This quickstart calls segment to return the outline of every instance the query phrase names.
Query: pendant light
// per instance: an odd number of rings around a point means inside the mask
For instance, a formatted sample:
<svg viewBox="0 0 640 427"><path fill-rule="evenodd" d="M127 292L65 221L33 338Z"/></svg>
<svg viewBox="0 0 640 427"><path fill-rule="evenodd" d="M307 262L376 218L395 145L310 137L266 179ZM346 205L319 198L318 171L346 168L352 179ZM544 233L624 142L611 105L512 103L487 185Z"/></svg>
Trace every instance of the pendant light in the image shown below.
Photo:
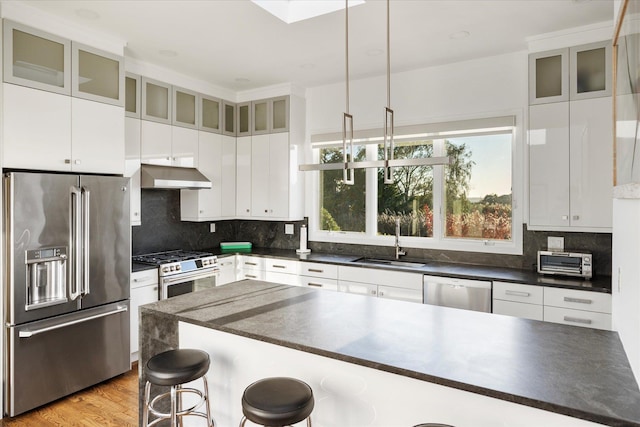
<svg viewBox="0 0 640 427"><path fill-rule="evenodd" d="M298 169L302 171L314 171L343 170L343 183L349 185L354 185L354 169L379 168L384 168L384 184L394 184L393 173L393 167L443 165L450 164L449 156L436 157L401 159L394 159L394 112L390 106L390 21L389 16L390 0L387 0L387 29L386 33L387 51L387 66L386 70L387 84L387 103L384 113L384 139L383 143L384 159L373 161L355 161L353 143L354 136L353 117L349 111L350 92L349 87L349 65L348 16L348 0L345 0L345 58L346 106L342 122L342 137L343 163L301 164Z"/></svg>
<svg viewBox="0 0 640 427"><path fill-rule="evenodd" d="M386 33L387 53L387 65L386 69L387 85L387 104L384 110L384 136L383 140L384 162L384 184L392 184L394 183L392 166L389 166L389 161L394 159L394 112L391 108L390 91L390 20L389 16L390 6L390 0L387 0L387 11L386 18L387 29Z"/></svg>
<svg viewBox="0 0 640 427"><path fill-rule="evenodd" d="M354 185L355 181L354 176L354 169L349 167L349 163L355 161L353 154L353 117L349 111L349 67L348 16L348 0L345 0L345 70L346 92L346 105L342 123L343 153L344 166L343 173L343 182L347 185ZM349 142L349 150L347 153L347 139Z"/></svg>

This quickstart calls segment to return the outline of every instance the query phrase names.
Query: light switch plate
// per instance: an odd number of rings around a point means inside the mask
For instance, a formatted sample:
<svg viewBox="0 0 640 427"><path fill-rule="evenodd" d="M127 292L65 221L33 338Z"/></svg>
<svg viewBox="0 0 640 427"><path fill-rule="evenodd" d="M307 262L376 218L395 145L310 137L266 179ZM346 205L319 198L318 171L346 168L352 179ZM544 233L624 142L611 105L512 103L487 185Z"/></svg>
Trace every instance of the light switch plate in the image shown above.
<svg viewBox="0 0 640 427"><path fill-rule="evenodd" d="M293 235L294 233L294 224L285 224L285 234L289 235Z"/></svg>
<svg viewBox="0 0 640 427"><path fill-rule="evenodd" d="M553 251L564 251L564 238L562 237L553 237L549 236L548 239L548 250Z"/></svg>
<svg viewBox="0 0 640 427"><path fill-rule="evenodd" d="M210 226L210 231L211 233L215 233L216 230L215 223L211 223Z"/></svg>

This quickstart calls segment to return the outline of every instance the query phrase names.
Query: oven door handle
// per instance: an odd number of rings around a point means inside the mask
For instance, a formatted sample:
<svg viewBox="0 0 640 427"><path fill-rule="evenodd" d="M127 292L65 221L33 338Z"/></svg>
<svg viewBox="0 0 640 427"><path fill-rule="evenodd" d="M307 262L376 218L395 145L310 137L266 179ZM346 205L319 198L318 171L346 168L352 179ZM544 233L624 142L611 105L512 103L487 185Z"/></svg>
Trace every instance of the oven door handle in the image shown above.
<svg viewBox="0 0 640 427"><path fill-rule="evenodd" d="M188 273L167 277L162 278L162 285L164 286L176 284L190 281L208 277L219 276L219 270L208 270L206 271L200 271L193 273Z"/></svg>

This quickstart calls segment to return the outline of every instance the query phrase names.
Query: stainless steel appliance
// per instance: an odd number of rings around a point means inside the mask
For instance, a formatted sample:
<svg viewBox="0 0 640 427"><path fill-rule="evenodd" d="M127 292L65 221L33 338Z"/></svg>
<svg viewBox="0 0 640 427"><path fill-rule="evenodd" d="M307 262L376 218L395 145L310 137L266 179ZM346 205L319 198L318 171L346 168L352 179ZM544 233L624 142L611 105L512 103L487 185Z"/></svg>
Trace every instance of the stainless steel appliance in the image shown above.
<svg viewBox="0 0 640 427"><path fill-rule="evenodd" d="M483 312L491 312L492 294L492 281L485 281L424 275L423 280L423 303L428 304Z"/></svg>
<svg viewBox="0 0 640 427"><path fill-rule="evenodd" d="M215 287L217 278L219 274L219 268L217 257L210 253L205 252L174 250L170 251L138 255L133 257L133 261L145 264L158 266L159 284L159 299L165 299L187 293Z"/></svg>
<svg viewBox="0 0 640 427"><path fill-rule="evenodd" d="M542 251L538 251L537 256L537 273L581 277L589 280L592 276L592 254L568 252Z"/></svg>
<svg viewBox="0 0 640 427"><path fill-rule="evenodd" d="M130 370L129 329L130 234L128 179L119 177L18 172L4 174L4 294L6 307L5 348L5 415L14 416Z"/></svg>

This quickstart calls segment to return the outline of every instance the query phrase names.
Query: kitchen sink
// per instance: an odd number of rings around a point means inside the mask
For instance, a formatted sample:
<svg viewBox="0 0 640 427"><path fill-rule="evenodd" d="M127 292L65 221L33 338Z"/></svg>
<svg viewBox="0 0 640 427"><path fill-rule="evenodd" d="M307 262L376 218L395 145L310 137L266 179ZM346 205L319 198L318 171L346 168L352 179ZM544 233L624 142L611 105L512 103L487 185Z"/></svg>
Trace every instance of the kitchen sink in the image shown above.
<svg viewBox="0 0 640 427"><path fill-rule="evenodd" d="M397 266L401 267L418 268L423 267L427 264L423 263L410 261L400 260L395 260L383 259L363 257L352 261L353 263L375 265L380 265Z"/></svg>

